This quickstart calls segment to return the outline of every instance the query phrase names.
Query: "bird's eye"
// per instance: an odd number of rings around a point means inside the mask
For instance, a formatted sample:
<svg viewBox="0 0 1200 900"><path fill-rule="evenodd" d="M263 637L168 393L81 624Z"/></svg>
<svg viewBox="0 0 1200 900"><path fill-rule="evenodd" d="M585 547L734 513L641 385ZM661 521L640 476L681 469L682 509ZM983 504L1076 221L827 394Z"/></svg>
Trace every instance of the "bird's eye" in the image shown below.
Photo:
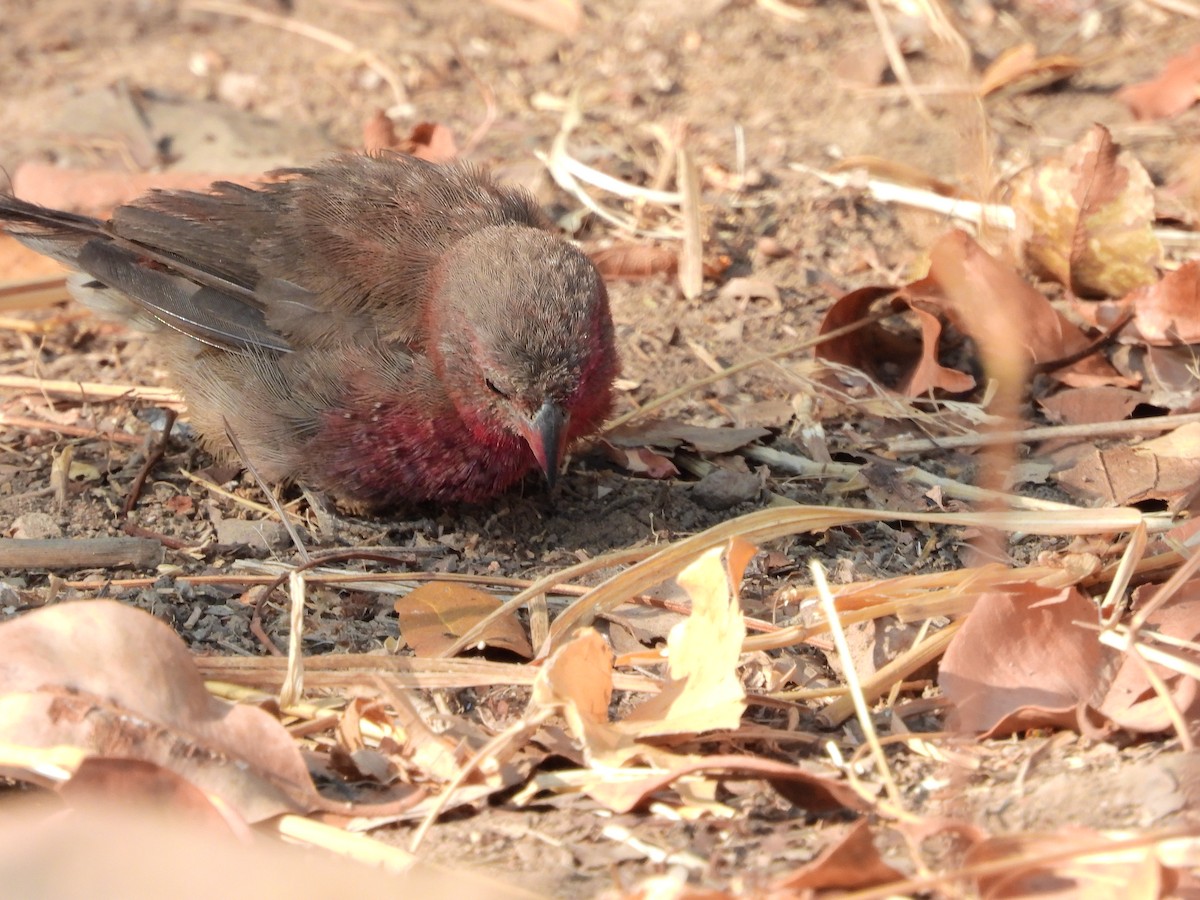
<svg viewBox="0 0 1200 900"><path fill-rule="evenodd" d="M491 378L485 378L485 385L492 393L498 397L504 398L508 396Z"/></svg>

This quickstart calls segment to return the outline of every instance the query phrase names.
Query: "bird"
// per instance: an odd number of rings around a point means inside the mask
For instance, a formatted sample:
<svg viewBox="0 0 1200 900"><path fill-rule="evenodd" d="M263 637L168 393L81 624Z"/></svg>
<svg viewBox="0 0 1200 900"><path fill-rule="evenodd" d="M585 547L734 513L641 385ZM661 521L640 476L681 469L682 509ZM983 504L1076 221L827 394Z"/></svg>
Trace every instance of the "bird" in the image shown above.
<svg viewBox="0 0 1200 900"><path fill-rule="evenodd" d="M87 305L155 334L205 448L228 457L232 438L247 463L269 482L296 482L353 508L378 509L428 501L483 503L539 469L551 490L570 444L598 430L611 411L619 363L606 286L583 251L552 232L531 194L502 184L470 163L439 165L398 153L339 154L306 167L281 170L254 187L219 181L203 192L155 191L114 210L107 222L0 195L0 226L21 242L77 271L68 281L72 294Z"/></svg>

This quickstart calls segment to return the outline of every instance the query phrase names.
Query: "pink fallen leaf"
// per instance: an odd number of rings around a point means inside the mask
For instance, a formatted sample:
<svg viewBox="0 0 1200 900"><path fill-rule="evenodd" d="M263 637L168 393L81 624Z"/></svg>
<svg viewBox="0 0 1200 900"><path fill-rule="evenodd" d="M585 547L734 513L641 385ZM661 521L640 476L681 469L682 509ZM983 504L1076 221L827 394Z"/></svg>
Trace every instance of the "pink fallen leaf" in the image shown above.
<svg viewBox="0 0 1200 900"><path fill-rule="evenodd" d="M816 858L776 881L772 887L773 894L795 895L799 891L809 892L826 889L841 891L865 889L903 880L904 876L901 872L884 862L874 842L869 822L864 819L852 825L823 848Z"/></svg>
<svg viewBox="0 0 1200 900"><path fill-rule="evenodd" d="M1073 495L1109 505L1121 506L1153 500L1165 502L1171 510L1191 509L1200 491L1200 423L1182 426L1162 436L1133 445L1121 444L1106 448L1087 446L1066 448L1057 455L1068 462L1055 473L1055 480Z"/></svg>
<svg viewBox="0 0 1200 900"><path fill-rule="evenodd" d="M996 736L1038 727L1075 727L1082 707L1100 699L1105 669L1114 655L1098 641L1098 633L1079 624L1099 621L1095 605L1075 588L1056 589L1025 582L1002 592L987 592L980 597L948 647L940 667L939 684L954 707L948 725L957 730Z"/></svg>
<svg viewBox="0 0 1200 900"><path fill-rule="evenodd" d="M1184 53L1170 59L1160 74L1151 80L1128 86L1117 93L1117 99L1125 103L1136 118L1142 120L1168 118L1176 116L1187 110L1200 99L1200 43Z"/></svg>
<svg viewBox="0 0 1200 900"><path fill-rule="evenodd" d="M301 812L322 806L295 743L278 721L259 708L226 703L209 695L182 641L166 625L146 613L112 601L88 601L46 607L0 624L0 741L35 748L74 746L96 756L141 760L170 770L220 799L250 823L287 812Z"/></svg>
<svg viewBox="0 0 1200 900"><path fill-rule="evenodd" d="M1172 730L1174 722L1165 704L1171 703L1187 723L1195 723L1200 715L1200 688L1194 678L1161 664L1149 665L1167 687L1168 697L1160 697L1146 674L1146 667L1132 657L1132 651L1123 661L1099 706L1100 712L1125 729L1138 733L1158 733ZM1200 580L1193 580L1184 584L1171 598L1148 617L1144 625L1145 630L1194 647L1200 636ZM1140 586L1134 593L1135 604L1142 605L1158 586ZM1171 654L1171 646L1164 647L1157 641L1144 639ZM1184 652L1195 666L1195 655Z"/></svg>

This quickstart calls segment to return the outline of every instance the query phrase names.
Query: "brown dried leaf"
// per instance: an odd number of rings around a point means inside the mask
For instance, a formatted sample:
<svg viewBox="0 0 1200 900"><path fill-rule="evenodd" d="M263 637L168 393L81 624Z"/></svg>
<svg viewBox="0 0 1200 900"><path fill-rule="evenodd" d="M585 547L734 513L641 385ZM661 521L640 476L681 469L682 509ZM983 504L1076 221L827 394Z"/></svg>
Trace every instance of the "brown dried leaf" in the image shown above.
<svg viewBox="0 0 1200 900"><path fill-rule="evenodd" d="M1129 417L1138 404L1146 402L1148 398L1140 392L1115 386L1099 386L1064 390L1049 397L1039 399L1038 403L1052 422L1064 424L1089 424L1121 421Z"/></svg>
<svg viewBox="0 0 1200 900"><path fill-rule="evenodd" d="M1027 282L1012 268L995 259L965 232L955 229L940 238L930 251L931 265L928 279L911 286L910 290L917 299L929 302L947 314L957 327L981 343L999 341L1019 343L1025 350L1028 361L1038 363L1060 359L1086 347L1089 342L1083 333L1053 308L1048 299ZM931 284L938 287L937 293L925 293Z"/></svg>
<svg viewBox="0 0 1200 900"><path fill-rule="evenodd" d="M530 705L531 709L557 709L566 720L572 735L581 743L586 758L590 763L605 766L620 766L638 754L640 749L631 736L621 733L609 723L608 712L613 690L612 677L613 654L607 643L594 629L585 628L550 656L535 678Z"/></svg>
<svg viewBox="0 0 1200 900"><path fill-rule="evenodd" d="M1163 868L1157 859L1154 845L1109 850L1106 846L1113 838L1084 828L1069 828L1052 833L1036 832L991 837L971 846L963 865L984 867L1002 860L1006 862L1001 871L978 878L979 896L984 898L1087 897L1099 900L1154 900L1167 894ZM1053 861L1043 862L1049 855Z"/></svg>
<svg viewBox="0 0 1200 900"><path fill-rule="evenodd" d="M1130 654L1123 662L1099 707L1101 712L1121 727L1138 733L1158 733L1172 730L1173 722L1163 700L1154 689L1146 674L1144 666ZM1200 580L1192 580L1183 585L1175 595L1147 618L1144 628L1157 634L1194 644L1200 636ZM1155 664L1150 667L1167 686L1170 695L1169 700L1188 722L1195 723L1200 715L1200 687L1195 680L1165 666ZM1158 585L1144 585L1135 590L1134 599L1140 607Z"/></svg>
<svg viewBox="0 0 1200 900"><path fill-rule="evenodd" d="M1070 467L1056 473L1057 482L1075 496L1107 505L1125 505L1151 500L1165 501L1171 510L1188 509L1200 488L1200 423L1182 426L1167 434L1134 446L1120 445L1105 449L1091 447L1081 450L1071 448L1077 457Z"/></svg>
<svg viewBox="0 0 1200 900"><path fill-rule="evenodd" d="M1134 319L1124 337L1159 346L1174 346L1200 343L1200 264L1193 260L1189 260L1154 284L1134 290L1125 299L1134 311Z"/></svg>
<svg viewBox="0 0 1200 900"><path fill-rule="evenodd" d="M828 889L843 891L869 888L903 880L903 874L885 863L876 848L868 821L864 819L852 825L823 848L816 858L776 881L772 887L772 892L807 892Z"/></svg>
<svg viewBox="0 0 1200 900"><path fill-rule="evenodd" d="M363 151L369 155L375 155L382 151L393 149L398 143L394 123L384 110L380 109L367 119L362 125Z"/></svg>
<svg viewBox="0 0 1200 900"><path fill-rule="evenodd" d="M593 250L587 254L605 280L630 280L643 279L659 274L676 274L678 267L678 252L672 248L649 244L620 244L609 247Z"/></svg>
<svg viewBox="0 0 1200 900"><path fill-rule="evenodd" d="M1147 172L1131 154L1117 147L1106 128L1096 124L1085 137L1058 159L1049 160L1018 177L1013 183L1012 203L1017 215L1017 241L1028 261L1081 296L1119 296L1157 280L1157 267L1163 252L1153 232L1154 208L1153 185Z"/></svg>
<svg viewBox="0 0 1200 900"><path fill-rule="evenodd" d="M1095 605L1074 587L1058 589L1025 582L1002 592L987 592L980 597L946 650L939 672L939 684L954 707L949 722L951 728L997 736L1031 728L1076 726L1079 708L1098 697L1104 673L1114 654L1099 643L1097 633L1078 624L1099 621Z"/></svg>
<svg viewBox="0 0 1200 900"><path fill-rule="evenodd" d="M711 754L697 757L658 757L657 761L665 771L655 772L637 780L620 780L609 778L586 788L588 794L618 813L628 812L640 805L652 794L668 786L681 777L701 773L724 778L760 778L769 782L773 788L795 806L817 813L842 809L861 810L867 805L852 788L832 775L824 775L799 766L760 757Z"/></svg>
<svg viewBox="0 0 1200 900"><path fill-rule="evenodd" d="M1026 92L1035 91L1070 77L1082 68L1082 62L1074 56L1058 55L1038 59L1035 44L1025 43L1009 49L1000 54L983 73L978 90L979 96L985 96L1005 88L1011 88L1015 91Z"/></svg>
<svg viewBox="0 0 1200 900"><path fill-rule="evenodd" d="M458 155L458 149L451 130L447 126L432 122L423 122L415 125L405 141L400 142L398 149L420 159L439 164L453 161Z"/></svg>
<svg viewBox="0 0 1200 900"><path fill-rule="evenodd" d="M175 823L197 825L245 838L251 836L246 824L228 805L216 801L196 785L167 768L136 759L108 757L89 757L75 770L70 780L61 785L58 793L72 808L103 809L151 807L165 814Z"/></svg>
<svg viewBox="0 0 1200 900"><path fill-rule="evenodd" d="M209 695L184 645L171 629L146 613L111 601L88 601L42 608L0 625L0 742L36 747L75 746L95 755L141 760L167 768L226 803L251 824L284 812L302 812L320 805L304 763L290 736L276 720L258 708L228 704Z"/></svg>
<svg viewBox="0 0 1200 900"><path fill-rule="evenodd" d="M1174 117L1187 110L1200 99L1200 43L1184 53L1169 60L1160 74L1153 79L1125 87L1117 93L1117 99L1126 104L1136 118L1142 120Z"/></svg>
<svg viewBox="0 0 1200 900"><path fill-rule="evenodd" d="M657 479L673 478L679 474L679 470L670 459L646 447L620 447L607 440L602 440L601 444L608 459L629 472Z"/></svg>
<svg viewBox="0 0 1200 900"><path fill-rule="evenodd" d="M976 381L969 374L943 366L937 360L941 323L930 312L915 309L908 298L898 294L897 289L875 286L853 291L836 300L827 312L819 331L823 334L848 326L869 316L875 303L886 297L896 311L910 310L919 323L922 340L914 342L876 323L822 343L815 349L818 358L864 371L879 383L891 388L903 396L918 396L932 390L941 390L955 395L973 389Z"/></svg>
<svg viewBox="0 0 1200 900"><path fill-rule="evenodd" d="M672 628L667 641L668 678L661 692L638 706L620 723L610 724L608 712L612 694L613 655L609 646L594 629L585 629L551 656L535 679L531 707L560 710L590 763L618 767L634 757L669 761L676 766L681 758L635 739L648 736L690 733L737 726L745 706L745 693L736 670L746 629L736 598L742 575L755 550L749 544L736 539L723 548L714 548L687 567L677 578L693 599L692 615Z"/></svg>
<svg viewBox="0 0 1200 900"><path fill-rule="evenodd" d="M395 602L402 636L418 657L435 658L483 618L503 605L502 601L480 590L455 582L431 582L420 586ZM525 658L533 658L531 643L514 611L513 615L502 618L491 624L482 639L485 645L507 650Z"/></svg>
<svg viewBox="0 0 1200 900"><path fill-rule="evenodd" d="M690 425L675 419L666 418L622 427L605 433L606 440L617 447L632 447L651 446L670 449L686 445L699 453L719 455L731 453L769 435L770 431L764 428L737 428Z"/></svg>

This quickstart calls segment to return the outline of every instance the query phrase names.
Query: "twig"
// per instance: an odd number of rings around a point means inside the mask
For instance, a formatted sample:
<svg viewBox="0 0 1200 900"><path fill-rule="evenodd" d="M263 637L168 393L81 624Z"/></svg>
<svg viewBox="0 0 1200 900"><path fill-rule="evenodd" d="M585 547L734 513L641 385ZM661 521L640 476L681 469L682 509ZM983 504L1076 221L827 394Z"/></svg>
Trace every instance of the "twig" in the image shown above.
<svg viewBox="0 0 1200 900"><path fill-rule="evenodd" d="M19 281L10 281L0 284L0 310L6 311L39 309L54 305L70 299L66 286L65 275L55 275Z"/></svg>
<svg viewBox="0 0 1200 900"><path fill-rule="evenodd" d="M1169 431L1184 425L1200 423L1200 412L1149 417L1141 419L1073 425L1043 426L1004 432L982 432L935 438L888 441L886 447L889 452L897 454L917 453L935 450L957 449L995 444L1011 444L1030 443L1047 440L1076 439L1094 440L1099 437L1113 437Z"/></svg>
<svg viewBox="0 0 1200 900"><path fill-rule="evenodd" d="M177 415L174 410L166 409L162 434L160 439L156 441L131 485L121 510L121 517L126 519L138 502L146 479L151 471L163 458Z"/></svg>
<svg viewBox="0 0 1200 900"><path fill-rule="evenodd" d="M157 404L184 405L184 397L172 388L64 380L51 380L28 376L0 375L0 388L36 391L47 394L53 394L81 401L97 401L127 399L136 399L150 401Z"/></svg>
<svg viewBox="0 0 1200 900"><path fill-rule="evenodd" d="M240 460L259 486L288 533L302 562L306 564L310 562L311 558L297 529L296 525L287 514L279 500L262 477L245 451L226 418L221 417L226 437L232 445Z"/></svg>
<svg viewBox="0 0 1200 900"><path fill-rule="evenodd" d="M189 480L203 487L212 493L227 499L246 508L268 515L279 514L280 510L239 496L185 469L180 469L180 473ZM294 522L302 522L301 517L294 513L283 510L285 517Z"/></svg>
<svg viewBox="0 0 1200 900"><path fill-rule="evenodd" d="M483 99L485 107L484 117L468 138L463 147L460 156L469 157L474 151L494 124L498 114L498 108L495 92L489 84L483 80L456 44L453 48L457 62L471 78L478 88Z"/></svg>
<svg viewBox="0 0 1200 900"><path fill-rule="evenodd" d="M679 284L685 299L695 299L703 290L703 225L701 217L699 172L685 141L681 139L678 150L677 177L682 197L681 209L684 222L684 235L678 273Z"/></svg>
<svg viewBox="0 0 1200 900"><path fill-rule="evenodd" d="M129 445L141 445L145 440L135 435L120 432L103 432L80 426L55 423L24 417L12 416L0 411L0 425L30 430L51 431L68 436L94 439Z"/></svg>
<svg viewBox="0 0 1200 900"><path fill-rule="evenodd" d="M929 473L914 466L902 466L902 476L919 484L942 490L948 497L975 502L998 502L1010 508L1033 511L1046 510L1069 510L1082 511L1081 507L1059 502L1028 497L979 487ZM809 478L838 478L849 480L861 471L863 465L833 462L818 463L800 456L765 447L747 447L740 452L742 456L782 469L791 474Z"/></svg>

